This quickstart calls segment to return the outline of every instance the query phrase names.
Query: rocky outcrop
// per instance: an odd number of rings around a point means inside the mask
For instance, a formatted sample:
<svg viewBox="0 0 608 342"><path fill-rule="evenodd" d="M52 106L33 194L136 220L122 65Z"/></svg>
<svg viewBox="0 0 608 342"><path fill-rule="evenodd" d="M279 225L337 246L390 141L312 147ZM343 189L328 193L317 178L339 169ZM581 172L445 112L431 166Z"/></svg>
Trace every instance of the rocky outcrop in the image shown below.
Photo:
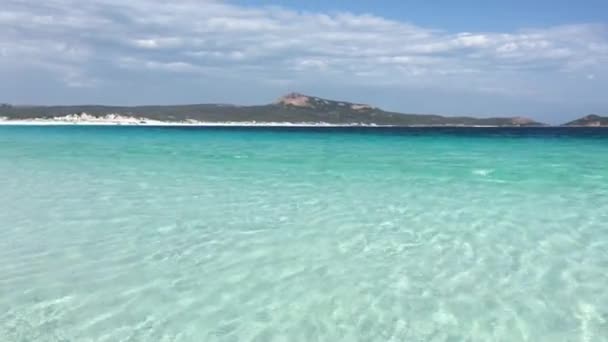
<svg viewBox="0 0 608 342"><path fill-rule="evenodd" d="M299 107L312 108L313 104L311 102L311 97L297 93L291 93L286 95L279 98L275 103L279 105Z"/></svg>
<svg viewBox="0 0 608 342"><path fill-rule="evenodd" d="M278 105L305 108L313 108L323 110L333 109L361 111L369 111L374 109L374 107L364 104L360 104L341 101L330 100L312 96L305 95L300 93L290 93L280 98L274 103Z"/></svg>

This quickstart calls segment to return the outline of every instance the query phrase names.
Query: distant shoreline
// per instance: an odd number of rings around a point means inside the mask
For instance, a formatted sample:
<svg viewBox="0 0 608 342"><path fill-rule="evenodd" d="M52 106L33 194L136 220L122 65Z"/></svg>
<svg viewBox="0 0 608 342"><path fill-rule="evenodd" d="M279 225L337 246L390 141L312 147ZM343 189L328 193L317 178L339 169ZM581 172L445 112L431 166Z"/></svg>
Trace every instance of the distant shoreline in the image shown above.
<svg viewBox="0 0 608 342"><path fill-rule="evenodd" d="M8 104L0 104L0 120L23 121L30 125L32 121L56 124L58 122L85 124L131 124L163 126L310 126L338 127L363 126L370 127L381 126L385 127L433 126L539 126L544 124L533 120L522 117L493 117L479 118L464 116L446 116L427 114L411 114L386 111L370 105L325 99L296 93L290 93L269 104L245 106L218 104L201 104L142 106L69 105L65 106L15 106Z"/></svg>
<svg viewBox="0 0 608 342"><path fill-rule="evenodd" d="M493 117L451 116L390 112L370 105L325 99L296 93L290 93L269 104L246 106L219 104L155 105L141 106L70 105L66 106L15 106L8 104L0 104L0 125L118 125L161 126L251 126L274 127L541 127L576 126L585 127L608 126L608 117L595 114L590 114L575 120L558 125L549 125L521 116Z"/></svg>

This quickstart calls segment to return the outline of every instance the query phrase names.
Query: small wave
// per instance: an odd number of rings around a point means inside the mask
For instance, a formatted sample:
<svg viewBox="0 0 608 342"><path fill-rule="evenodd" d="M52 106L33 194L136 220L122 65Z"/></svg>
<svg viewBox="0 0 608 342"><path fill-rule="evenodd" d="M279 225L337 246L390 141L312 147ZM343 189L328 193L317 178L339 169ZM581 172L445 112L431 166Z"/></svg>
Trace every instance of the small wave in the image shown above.
<svg viewBox="0 0 608 342"><path fill-rule="evenodd" d="M481 176L487 176L494 172L494 170L488 169L476 169L472 171L473 174Z"/></svg>

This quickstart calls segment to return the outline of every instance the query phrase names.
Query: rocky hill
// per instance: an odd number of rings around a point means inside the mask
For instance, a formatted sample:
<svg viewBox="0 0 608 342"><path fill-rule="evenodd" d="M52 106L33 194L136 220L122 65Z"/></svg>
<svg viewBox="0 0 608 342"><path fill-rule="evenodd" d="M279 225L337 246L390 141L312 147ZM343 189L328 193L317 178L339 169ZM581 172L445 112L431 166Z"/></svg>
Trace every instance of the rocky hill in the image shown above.
<svg viewBox="0 0 608 342"><path fill-rule="evenodd" d="M573 126L594 127L599 127L601 126L608 127L608 117L591 114L576 120L564 124L564 126Z"/></svg>

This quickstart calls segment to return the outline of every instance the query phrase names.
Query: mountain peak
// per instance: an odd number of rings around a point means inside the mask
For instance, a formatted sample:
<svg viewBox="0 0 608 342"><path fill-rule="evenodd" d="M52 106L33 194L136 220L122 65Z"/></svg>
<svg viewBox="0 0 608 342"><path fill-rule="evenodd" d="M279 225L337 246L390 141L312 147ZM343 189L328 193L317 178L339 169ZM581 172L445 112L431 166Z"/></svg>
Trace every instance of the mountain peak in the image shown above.
<svg viewBox="0 0 608 342"><path fill-rule="evenodd" d="M352 110L356 112L370 111L377 108L364 104L360 104L343 101L330 100L312 96L305 95L297 92L293 92L279 98L275 103L279 105L303 108L318 109L324 109L326 110L331 108L343 110Z"/></svg>

